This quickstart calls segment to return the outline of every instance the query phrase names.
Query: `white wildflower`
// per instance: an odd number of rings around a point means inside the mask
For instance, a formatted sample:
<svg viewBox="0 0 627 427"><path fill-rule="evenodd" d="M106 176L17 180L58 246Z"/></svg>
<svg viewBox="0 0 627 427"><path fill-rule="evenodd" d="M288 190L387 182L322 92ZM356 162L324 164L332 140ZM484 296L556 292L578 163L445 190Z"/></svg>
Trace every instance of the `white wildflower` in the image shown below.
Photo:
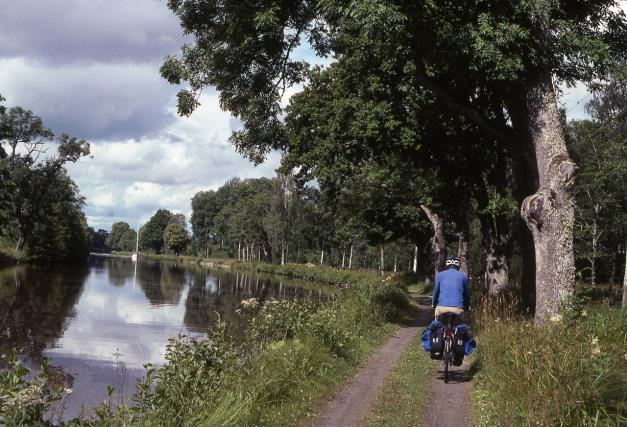
<svg viewBox="0 0 627 427"><path fill-rule="evenodd" d="M550 321L554 323L561 323L563 319L563 316L560 314L556 314L550 318Z"/></svg>
<svg viewBox="0 0 627 427"><path fill-rule="evenodd" d="M599 345L598 338L596 337L594 337L591 342L591 354L594 356L600 355L601 354L601 350Z"/></svg>

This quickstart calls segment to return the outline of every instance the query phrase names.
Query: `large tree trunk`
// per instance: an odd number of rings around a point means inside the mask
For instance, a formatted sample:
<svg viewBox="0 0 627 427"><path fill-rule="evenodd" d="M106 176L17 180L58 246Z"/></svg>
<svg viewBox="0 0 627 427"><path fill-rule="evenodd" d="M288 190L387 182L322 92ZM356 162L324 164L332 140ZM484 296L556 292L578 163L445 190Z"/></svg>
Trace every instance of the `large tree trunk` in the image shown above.
<svg viewBox="0 0 627 427"><path fill-rule="evenodd" d="M486 290L492 295L498 295L508 290L509 286L509 259L511 256L511 241L507 219L503 216L481 215L479 217L481 226L482 238L482 244L485 257L485 282Z"/></svg>
<svg viewBox="0 0 627 427"><path fill-rule="evenodd" d="M433 227L434 233L432 240L432 251L434 258L434 273L435 275L444 268L444 265L446 257L446 249L444 233L444 219L425 205L421 205L421 209L425 212Z"/></svg>
<svg viewBox="0 0 627 427"><path fill-rule="evenodd" d="M539 185L537 192L524 200L521 209L521 214L531 231L534 241L536 264L536 304L535 319L536 323L543 323L558 313L565 301L573 294L575 275L573 245L574 199L572 188L576 172L576 166L571 160L566 149L565 139L556 103L556 98L550 77L547 73L544 79L528 89L526 99L530 122L531 140L534 146L538 169Z"/></svg>

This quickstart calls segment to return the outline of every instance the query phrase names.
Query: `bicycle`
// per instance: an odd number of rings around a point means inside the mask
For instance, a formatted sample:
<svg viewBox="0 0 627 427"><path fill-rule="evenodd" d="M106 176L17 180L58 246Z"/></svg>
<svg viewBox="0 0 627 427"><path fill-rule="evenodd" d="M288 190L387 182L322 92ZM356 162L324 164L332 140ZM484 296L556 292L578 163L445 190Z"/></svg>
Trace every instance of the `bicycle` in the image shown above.
<svg viewBox="0 0 627 427"><path fill-rule="evenodd" d="M443 313L441 317L445 326L443 333L443 340L444 346L443 353L444 375L445 384L449 382L449 367L453 360L455 356L453 349L453 342L454 338L455 330L452 326L452 320L458 316L453 313Z"/></svg>

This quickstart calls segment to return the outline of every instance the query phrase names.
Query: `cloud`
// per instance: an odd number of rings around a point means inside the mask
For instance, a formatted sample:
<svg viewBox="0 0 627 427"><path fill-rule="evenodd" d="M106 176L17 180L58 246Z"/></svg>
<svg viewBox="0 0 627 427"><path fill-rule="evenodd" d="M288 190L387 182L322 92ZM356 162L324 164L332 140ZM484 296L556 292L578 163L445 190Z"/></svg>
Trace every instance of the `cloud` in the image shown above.
<svg viewBox="0 0 627 427"><path fill-rule="evenodd" d="M21 58L0 59L0 91L7 100L6 105L19 105L32 110L43 118L45 124L57 133L66 132L81 138L92 139L139 137L159 130L173 121L174 117L166 108L172 104L176 87L170 86L160 77L157 67L149 64L106 64L96 63L78 67L70 65L50 66Z"/></svg>
<svg viewBox="0 0 627 427"><path fill-rule="evenodd" d="M143 223L159 208L191 215L191 199L196 192L203 190L216 189L231 177L251 178L263 176L273 176L280 159L278 153L272 153L264 164L255 167L247 160L238 154L227 139L238 124L232 116L219 108L217 93L202 95L200 108L189 118L176 118L172 99L169 113L172 117L172 122L156 134L135 139L92 142L93 158L81 160L78 164L68 165L68 170L87 199L86 212L90 225L99 228L109 228L112 223L121 220L126 221L134 227L138 220Z"/></svg>
<svg viewBox="0 0 627 427"><path fill-rule="evenodd" d="M168 54L174 54L183 42L184 37L177 18L166 6L165 1L153 0L21 0L17 1L4 1L0 10L0 51L4 57L24 57L54 65L96 62L130 63L159 61Z"/></svg>

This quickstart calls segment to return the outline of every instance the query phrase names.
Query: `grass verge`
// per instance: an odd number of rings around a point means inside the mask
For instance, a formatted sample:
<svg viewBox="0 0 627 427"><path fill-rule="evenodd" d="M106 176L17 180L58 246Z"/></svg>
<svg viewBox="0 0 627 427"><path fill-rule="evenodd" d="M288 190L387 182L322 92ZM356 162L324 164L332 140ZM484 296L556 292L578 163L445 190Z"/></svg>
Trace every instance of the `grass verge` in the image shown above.
<svg viewBox="0 0 627 427"><path fill-rule="evenodd" d="M537 425L574 426L614 426L627 425L627 312L601 305L596 305L565 313L546 325L537 328L528 320L507 315L508 310L500 310L500 314L482 314L479 324L477 362L480 369L475 379L472 395L476 426L510 425L517 426Z"/></svg>
<svg viewBox="0 0 627 427"><path fill-rule="evenodd" d="M420 334L416 334L409 345L401 355L397 364L377 395L373 410L366 422L367 427L394 426L421 426L424 407L424 402L426 402L429 388L429 380L433 376L434 366L439 362L430 360L428 353L424 351L420 345Z"/></svg>

